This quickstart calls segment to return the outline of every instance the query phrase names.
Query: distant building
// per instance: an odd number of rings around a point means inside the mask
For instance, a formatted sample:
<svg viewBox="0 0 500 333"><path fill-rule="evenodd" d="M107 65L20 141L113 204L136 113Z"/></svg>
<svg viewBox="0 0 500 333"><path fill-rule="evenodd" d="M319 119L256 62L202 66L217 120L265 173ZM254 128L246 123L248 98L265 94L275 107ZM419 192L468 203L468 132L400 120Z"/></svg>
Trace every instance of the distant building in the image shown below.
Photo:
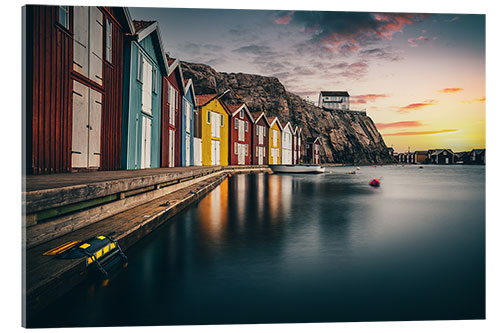
<svg viewBox="0 0 500 333"><path fill-rule="evenodd" d="M470 163L477 164L485 164L485 149L473 149L470 154Z"/></svg>
<svg viewBox="0 0 500 333"><path fill-rule="evenodd" d="M320 152L320 141L319 137L315 138L311 138L306 141L306 147L305 145L306 155L306 162L314 164L319 164L321 163Z"/></svg>
<svg viewBox="0 0 500 333"><path fill-rule="evenodd" d="M434 164L454 164L455 162L454 154L452 150L450 149L438 149L436 150L429 150L427 156L429 159L429 163Z"/></svg>
<svg viewBox="0 0 500 333"><path fill-rule="evenodd" d="M416 151L414 152L415 156L415 163L424 163L427 158L427 151Z"/></svg>
<svg viewBox="0 0 500 333"><path fill-rule="evenodd" d="M346 91L320 91L319 98L318 107L330 110L337 109L346 110L350 110L350 94Z"/></svg>

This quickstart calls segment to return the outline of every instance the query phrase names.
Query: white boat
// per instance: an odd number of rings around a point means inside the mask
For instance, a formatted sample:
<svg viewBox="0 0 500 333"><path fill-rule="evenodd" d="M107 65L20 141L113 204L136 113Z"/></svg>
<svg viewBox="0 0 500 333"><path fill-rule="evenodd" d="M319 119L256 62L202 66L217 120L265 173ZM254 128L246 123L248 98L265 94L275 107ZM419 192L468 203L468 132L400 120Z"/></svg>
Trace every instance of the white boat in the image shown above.
<svg viewBox="0 0 500 333"><path fill-rule="evenodd" d="M269 165L269 166L272 170L275 173L324 173L325 171L325 167L318 165L279 165L275 164L277 165Z"/></svg>

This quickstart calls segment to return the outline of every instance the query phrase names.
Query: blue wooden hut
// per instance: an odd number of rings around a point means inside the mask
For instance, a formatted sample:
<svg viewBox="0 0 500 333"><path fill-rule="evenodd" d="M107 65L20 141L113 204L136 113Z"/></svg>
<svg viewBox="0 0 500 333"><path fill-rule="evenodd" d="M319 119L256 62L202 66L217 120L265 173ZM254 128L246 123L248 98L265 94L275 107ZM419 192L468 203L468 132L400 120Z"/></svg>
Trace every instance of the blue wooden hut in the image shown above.
<svg viewBox="0 0 500 333"><path fill-rule="evenodd" d="M196 107L196 102L195 95L194 86L191 79L187 80L184 80L184 95L182 101L182 113L181 130L181 134L183 138L181 148L181 166L190 166L194 165L194 128L196 125L194 120L195 116L194 111Z"/></svg>
<svg viewBox="0 0 500 333"><path fill-rule="evenodd" d="M158 24L154 21L134 21L135 34L126 37L124 43L124 69L123 124L122 155L121 163L123 169L156 168L160 166L160 137L162 90L162 77L168 73L168 65Z"/></svg>

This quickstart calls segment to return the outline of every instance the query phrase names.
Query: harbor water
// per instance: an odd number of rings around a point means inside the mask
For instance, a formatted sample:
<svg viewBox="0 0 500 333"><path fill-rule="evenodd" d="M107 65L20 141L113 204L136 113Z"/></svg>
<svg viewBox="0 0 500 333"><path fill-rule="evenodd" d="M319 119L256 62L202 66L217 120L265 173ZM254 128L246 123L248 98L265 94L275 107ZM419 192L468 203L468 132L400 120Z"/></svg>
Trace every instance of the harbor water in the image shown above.
<svg viewBox="0 0 500 333"><path fill-rule="evenodd" d="M348 174L356 167L334 167L319 175L261 174L237 175L227 179L212 192L127 250L129 265L105 286L95 279L86 282L28 321L29 327L157 325L366 321L479 319L485 317L485 166L430 166L414 166L361 167L355 174ZM372 178L382 179L378 189L368 185Z"/></svg>

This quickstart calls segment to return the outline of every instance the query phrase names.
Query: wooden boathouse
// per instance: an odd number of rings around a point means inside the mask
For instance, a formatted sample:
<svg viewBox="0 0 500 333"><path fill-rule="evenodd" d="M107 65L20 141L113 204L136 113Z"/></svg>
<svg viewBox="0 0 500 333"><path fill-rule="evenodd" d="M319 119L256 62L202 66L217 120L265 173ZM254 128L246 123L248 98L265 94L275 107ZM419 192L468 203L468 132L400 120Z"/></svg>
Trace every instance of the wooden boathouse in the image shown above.
<svg viewBox="0 0 500 333"><path fill-rule="evenodd" d="M181 166L190 166L195 165L194 158L194 147L195 143L194 136L194 122L196 106L196 97L193 84L191 79L187 80L184 79L184 94L182 98L181 125L181 146Z"/></svg>
<svg viewBox="0 0 500 333"><path fill-rule="evenodd" d="M29 5L25 7L26 37L26 46L25 79L27 83L26 92L26 149L25 153L27 174L39 174L69 172L76 170L115 170L120 168L122 130L122 97L124 72L123 67L123 46L125 34L133 34L134 30L128 9L119 7L53 6Z"/></svg>
<svg viewBox="0 0 500 333"><path fill-rule="evenodd" d="M268 157L269 155L267 151L269 146L269 134L270 124L264 112L252 112L252 116L254 120L254 123L252 137L252 164L259 165L268 164Z"/></svg>
<svg viewBox="0 0 500 333"><path fill-rule="evenodd" d="M124 91L122 157L122 168L130 169L156 168L160 166L160 132L162 92L162 77L167 75L168 66L157 21L133 21L135 30L134 35L126 36L124 44Z"/></svg>
<svg viewBox="0 0 500 333"><path fill-rule="evenodd" d="M252 164L252 131L254 120L247 106L244 104L231 104L227 106L231 115L231 126L229 138L230 138L229 142L230 162L231 165L248 165Z"/></svg>

